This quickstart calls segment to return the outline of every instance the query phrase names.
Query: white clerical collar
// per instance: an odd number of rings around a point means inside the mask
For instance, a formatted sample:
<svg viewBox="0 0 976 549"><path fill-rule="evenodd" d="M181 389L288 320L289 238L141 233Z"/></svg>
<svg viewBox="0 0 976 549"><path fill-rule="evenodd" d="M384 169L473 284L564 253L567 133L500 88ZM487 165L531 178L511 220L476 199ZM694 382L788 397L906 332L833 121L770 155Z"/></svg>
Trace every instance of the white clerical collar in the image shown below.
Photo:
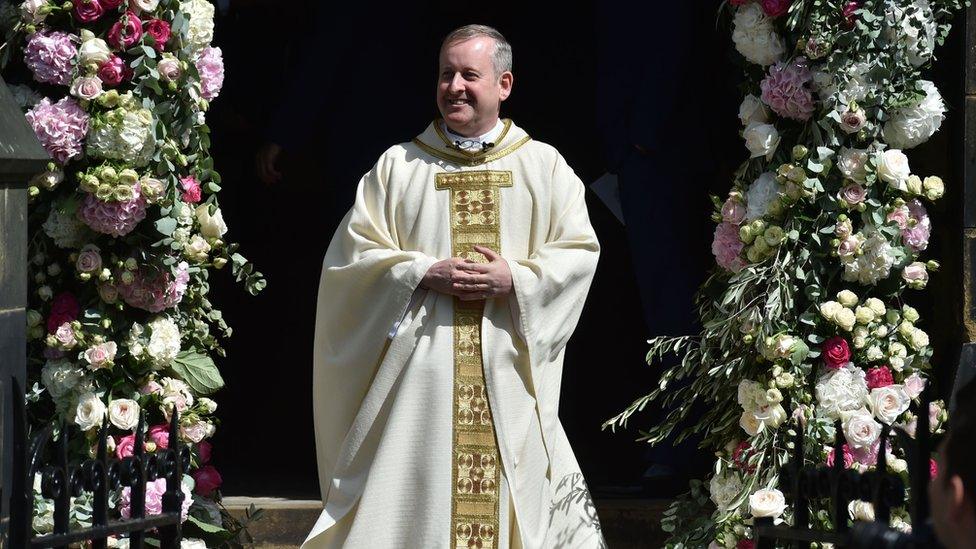
<svg viewBox="0 0 976 549"><path fill-rule="evenodd" d="M440 123L450 142L456 145L462 150L474 150L479 151L484 149L486 143L496 144L496 140L504 128L502 120L498 119L494 127L486 133L476 137L467 137L459 135L451 131L442 119Z"/></svg>

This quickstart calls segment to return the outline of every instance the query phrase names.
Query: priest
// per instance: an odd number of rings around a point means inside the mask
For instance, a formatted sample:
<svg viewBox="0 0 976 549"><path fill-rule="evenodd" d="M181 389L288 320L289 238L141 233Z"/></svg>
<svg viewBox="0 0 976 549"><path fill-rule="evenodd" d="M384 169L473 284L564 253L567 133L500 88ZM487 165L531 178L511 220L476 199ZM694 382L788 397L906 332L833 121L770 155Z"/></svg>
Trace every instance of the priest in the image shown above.
<svg viewBox="0 0 976 549"><path fill-rule="evenodd" d="M390 147L360 182L354 204L338 227L325 256L317 303L313 381L316 445L324 510L302 547L313 548L423 547L428 548L581 548L605 546L593 503L557 413L565 346L578 321L597 263L600 248L587 214L582 183L555 148L534 140L510 120L499 119L500 105L512 92L511 47L501 34L488 26L470 25L450 33L441 46L436 97L441 116L411 142Z"/></svg>

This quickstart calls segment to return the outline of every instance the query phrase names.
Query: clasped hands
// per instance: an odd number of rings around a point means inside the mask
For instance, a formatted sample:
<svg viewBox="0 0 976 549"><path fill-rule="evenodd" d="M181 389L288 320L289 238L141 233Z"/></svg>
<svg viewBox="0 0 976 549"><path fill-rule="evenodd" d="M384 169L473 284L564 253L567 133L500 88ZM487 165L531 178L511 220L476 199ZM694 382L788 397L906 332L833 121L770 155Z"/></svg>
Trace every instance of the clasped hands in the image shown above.
<svg viewBox="0 0 976 549"><path fill-rule="evenodd" d="M474 250L485 255L490 263L480 263L455 257L439 261L431 266L421 282L421 286L439 292L455 296L464 301L476 301L509 294L513 288L512 274L507 262L492 249L481 246L474 246Z"/></svg>

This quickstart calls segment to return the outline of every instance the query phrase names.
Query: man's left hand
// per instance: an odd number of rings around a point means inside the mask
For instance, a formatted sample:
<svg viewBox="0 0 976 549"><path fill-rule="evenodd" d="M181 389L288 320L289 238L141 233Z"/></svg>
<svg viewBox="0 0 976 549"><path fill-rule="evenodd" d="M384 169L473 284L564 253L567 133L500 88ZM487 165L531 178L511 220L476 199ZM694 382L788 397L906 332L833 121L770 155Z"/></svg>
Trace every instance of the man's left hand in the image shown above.
<svg viewBox="0 0 976 549"><path fill-rule="evenodd" d="M484 255L490 263L478 263L473 261L460 265L459 268L467 273L456 277L451 287L458 292L458 296L461 300L468 301L481 300L509 294L512 290L513 286L512 274L506 261L498 254L489 248L481 246L474 246L474 250Z"/></svg>

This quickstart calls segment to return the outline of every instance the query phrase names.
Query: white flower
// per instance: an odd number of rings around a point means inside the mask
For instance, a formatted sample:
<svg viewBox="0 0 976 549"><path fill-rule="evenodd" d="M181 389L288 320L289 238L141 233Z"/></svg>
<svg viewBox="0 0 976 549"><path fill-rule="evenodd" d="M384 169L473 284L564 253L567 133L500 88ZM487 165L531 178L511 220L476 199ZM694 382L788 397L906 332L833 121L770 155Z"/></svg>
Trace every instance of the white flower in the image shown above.
<svg viewBox="0 0 976 549"><path fill-rule="evenodd" d="M82 42L78 49L78 63L80 66L91 65L97 66L107 61L111 58L112 54L106 42L94 34L89 30L85 29L80 32Z"/></svg>
<svg viewBox="0 0 976 549"><path fill-rule="evenodd" d="M764 66L768 66L780 60L787 51L783 39L778 35L771 19L766 16L758 3L750 3L738 8L734 16L732 38L737 50L749 61Z"/></svg>
<svg viewBox="0 0 976 549"><path fill-rule="evenodd" d="M842 147L839 152L838 156L837 165L838 170L842 173L845 178L850 179L862 185L866 183L866 178L867 172L866 168L868 157L868 153L866 149L857 149Z"/></svg>
<svg viewBox="0 0 976 549"><path fill-rule="evenodd" d="M906 392L909 397L914 399L920 395L924 389L925 385L925 381L916 371L904 379L903 385Z"/></svg>
<svg viewBox="0 0 976 549"><path fill-rule="evenodd" d="M59 400L74 390L85 378L85 371L77 367L65 360L56 360L54 361L48 361L42 369L41 374L41 382L55 401Z"/></svg>
<svg viewBox="0 0 976 549"><path fill-rule="evenodd" d="M819 405L818 409L826 416L835 419L839 418L842 412L852 411L860 409L865 405L868 394L868 390L866 382L866 373L860 368L850 363L836 370L829 371L822 376L816 384L815 391Z"/></svg>
<svg viewBox="0 0 976 549"><path fill-rule="evenodd" d="M38 174L31 179L30 184L50 190L54 188L63 181L64 177L63 171L59 169L53 170L46 170Z"/></svg>
<svg viewBox="0 0 976 549"><path fill-rule="evenodd" d="M900 149L888 149L884 151L876 153L875 158L877 166L877 174L879 178L897 189L903 191L907 191L907 180L910 174L910 169L907 156Z"/></svg>
<svg viewBox="0 0 976 549"><path fill-rule="evenodd" d="M737 393L737 401L746 411L753 412L762 408L769 404L766 398L766 389L761 383L746 379L739 382Z"/></svg>
<svg viewBox="0 0 976 549"><path fill-rule="evenodd" d="M887 39L891 42L905 47L908 61L915 67L919 67L931 59L934 51L937 28L928 0L915 0L907 10L903 8L894 2L889 2L886 7L884 32Z"/></svg>
<svg viewBox="0 0 976 549"><path fill-rule="evenodd" d="M181 434L188 440L194 443L198 443L205 439L211 431L211 426L208 422L199 421L181 427Z"/></svg>
<svg viewBox="0 0 976 549"><path fill-rule="evenodd" d="M751 514L755 517L768 517L777 518L782 515L786 507L785 497L782 492L775 488L771 489L761 489L749 496L749 506Z"/></svg>
<svg viewBox="0 0 976 549"><path fill-rule="evenodd" d="M159 0L130 0L129 4L130 8L137 13L144 11L151 11L155 10L158 5Z"/></svg>
<svg viewBox="0 0 976 549"><path fill-rule="evenodd" d="M756 414L750 411L743 411L740 417L739 426L750 436L755 436L763 429L763 424L756 415Z"/></svg>
<svg viewBox="0 0 976 549"><path fill-rule="evenodd" d="M857 449L865 449L869 448L880 438L881 426L867 410L862 409L849 414L847 418L843 421L843 431L848 442L851 447Z"/></svg>
<svg viewBox="0 0 976 549"><path fill-rule="evenodd" d="M79 248L85 243L90 232L85 224L76 217L62 210L61 205L56 203L51 206L51 211L42 226L44 231L54 242L59 248Z"/></svg>
<svg viewBox="0 0 976 549"><path fill-rule="evenodd" d="M850 308L842 307L835 314L832 320L840 327L846 331L850 331L853 329L856 322L856 315Z"/></svg>
<svg viewBox="0 0 976 549"><path fill-rule="evenodd" d="M878 318L883 317L886 313L886 308L884 304L880 299L874 297L870 297L865 301L865 305L871 309Z"/></svg>
<svg viewBox="0 0 976 549"><path fill-rule="evenodd" d="M912 331L909 338L912 348L917 351L921 350L929 345L929 337L927 333L919 328L912 329Z"/></svg>
<svg viewBox="0 0 976 549"><path fill-rule="evenodd" d="M871 345L866 351L866 357L869 362L873 362L881 360L884 358L884 354L881 348L876 345Z"/></svg>
<svg viewBox="0 0 976 549"><path fill-rule="evenodd" d="M100 398L93 393L89 392L80 396L76 409L74 421L84 432L100 426L105 416L106 408Z"/></svg>
<svg viewBox="0 0 976 549"><path fill-rule="evenodd" d="M219 238L226 234L228 229L222 217L222 213L218 207L213 214L209 214L209 206L204 204L197 207L195 211L196 218L200 226L200 233L207 238Z"/></svg>
<svg viewBox="0 0 976 549"><path fill-rule="evenodd" d="M849 290L845 289L838 292L837 297L838 302L845 307L853 307L858 304L859 300L858 296L853 292Z"/></svg>
<svg viewBox="0 0 976 549"><path fill-rule="evenodd" d="M153 369L158 370L168 366L180 351L180 332L174 321L166 317L159 317L147 323L151 333L148 344L145 349L150 358Z"/></svg>
<svg viewBox="0 0 976 549"><path fill-rule="evenodd" d="M872 389L868 401L869 406L877 419L882 422L890 425L903 413L908 409L911 400L907 393L902 385L888 385L890 386Z"/></svg>
<svg viewBox="0 0 976 549"><path fill-rule="evenodd" d="M743 490L743 485L741 479L732 471L726 470L724 474L717 474L712 477L709 484L710 497L719 509L724 511L731 510L732 505Z"/></svg>
<svg viewBox="0 0 976 549"><path fill-rule="evenodd" d="M765 172L758 177L749 187L745 194L747 210L746 213L746 220L752 220L764 216L773 202L778 199L778 193L782 189L773 172Z"/></svg>
<svg viewBox="0 0 976 549"><path fill-rule="evenodd" d="M94 370L111 367L117 353L117 344L111 340L94 346L86 350L83 355L84 359L89 363L89 369Z"/></svg>
<svg viewBox="0 0 976 549"><path fill-rule="evenodd" d="M132 430L137 426L140 412L140 406L134 399L116 399L111 402L109 406L109 418L111 423L120 429L127 430Z"/></svg>
<svg viewBox="0 0 976 549"><path fill-rule="evenodd" d="M193 538L182 538L180 544L181 549L207 549L206 543L202 540Z"/></svg>
<svg viewBox="0 0 976 549"><path fill-rule="evenodd" d="M109 111L106 116L93 118L90 124L87 143L87 151L90 156L123 161L137 167L146 166L155 151L155 136L152 130L153 119L151 111L129 101L121 100L120 106Z"/></svg>
<svg viewBox="0 0 976 549"><path fill-rule="evenodd" d="M890 244L881 233L874 230L861 246L862 255L854 255L841 258L845 269L842 278L846 281L856 281L865 285L874 285L879 281L888 277L894 262L893 250Z"/></svg>
<svg viewBox="0 0 976 549"><path fill-rule="evenodd" d="M849 515L852 520L860 521L873 522L875 519L875 515L873 505L869 502L858 500L854 500L849 503L848 507Z"/></svg>
<svg viewBox="0 0 976 549"><path fill-rule="evenodd" d="M202 236L195 234L190 239L188 243L184 246L183 251L185 256L192 261L199 262L203 262L207 260L211 247L207 241Z"/></svg>
<svg viewBox="0 0 976 549"><path fill-rule="evenodd" d="M179 9L190 17L187 34L188 44L191 51L191 57L197 52L208 46L213 39L215 10L213 4L205 0L184 0L180 2Z"/></svg>
<svg viewBox="0 0 976 549"><path fill-rule="evenodd" d="M902 275L903 279L910 288L917 289L922 289L927 285L929 277L925 263L915 261L911 263L903 268Z"/></svg>
<svg viewBox="0 0 976 549"><path fill-rule="evenodd" d="M927 141L941 126L946 108L941 95L936 87L931 81L921 80L915 84L925 95L917 104L895 110L883 128L883 136L889 146L899 149L909 149Z"/></svg>
<svg viewBox="0 0 976 549"><path fill-rule="evenodd" d="M188 408L193 405L194 399L189 387L186 383L178 379L168 377L160 379L160 384L162 388L163 409L167 412L167 418L170 409L174 407L182 414Z"/></svg>
<svg viewBox="0 0 976 549"><path fill-rule="evenodd" d="M828 301L820 304L819 310L824 319L828 320L832 320L838 311L843 308L843 305L835 301Z"/></svg>
<svg viewBox="0 0 976 549"><path fill-rule="evenodd" d="M217 408L217 403L211 399L206 397L203 397L198 400L198 404L204 409L206 413L214 413Z"/></svg>
<svg viewBox="0 0 976 549"><path fill-rule="evenodd" d="M777 129L771 124L766 123L752 122L745 129L743 133L746 148L749 150L751 158L764 156L767 160L771 159L779 144L781 139Z"/></svg>
<svg viewBox="0 0 976 549"><path fill-rule="evenodd" d="M743 126L748 126L754 123L763 124L769 121L769 112L767 107L763 104L761 100L752 94L747 94L739 106L739 118Z"/></svg>
<svg viewBox="0 0 976 549"><path fill-rule="evenodd" d="M26 23L38 24L44 21L46 14L39 9L47 4L47 0L26 0L20 5L21 16L22 20Z"/></svg>

